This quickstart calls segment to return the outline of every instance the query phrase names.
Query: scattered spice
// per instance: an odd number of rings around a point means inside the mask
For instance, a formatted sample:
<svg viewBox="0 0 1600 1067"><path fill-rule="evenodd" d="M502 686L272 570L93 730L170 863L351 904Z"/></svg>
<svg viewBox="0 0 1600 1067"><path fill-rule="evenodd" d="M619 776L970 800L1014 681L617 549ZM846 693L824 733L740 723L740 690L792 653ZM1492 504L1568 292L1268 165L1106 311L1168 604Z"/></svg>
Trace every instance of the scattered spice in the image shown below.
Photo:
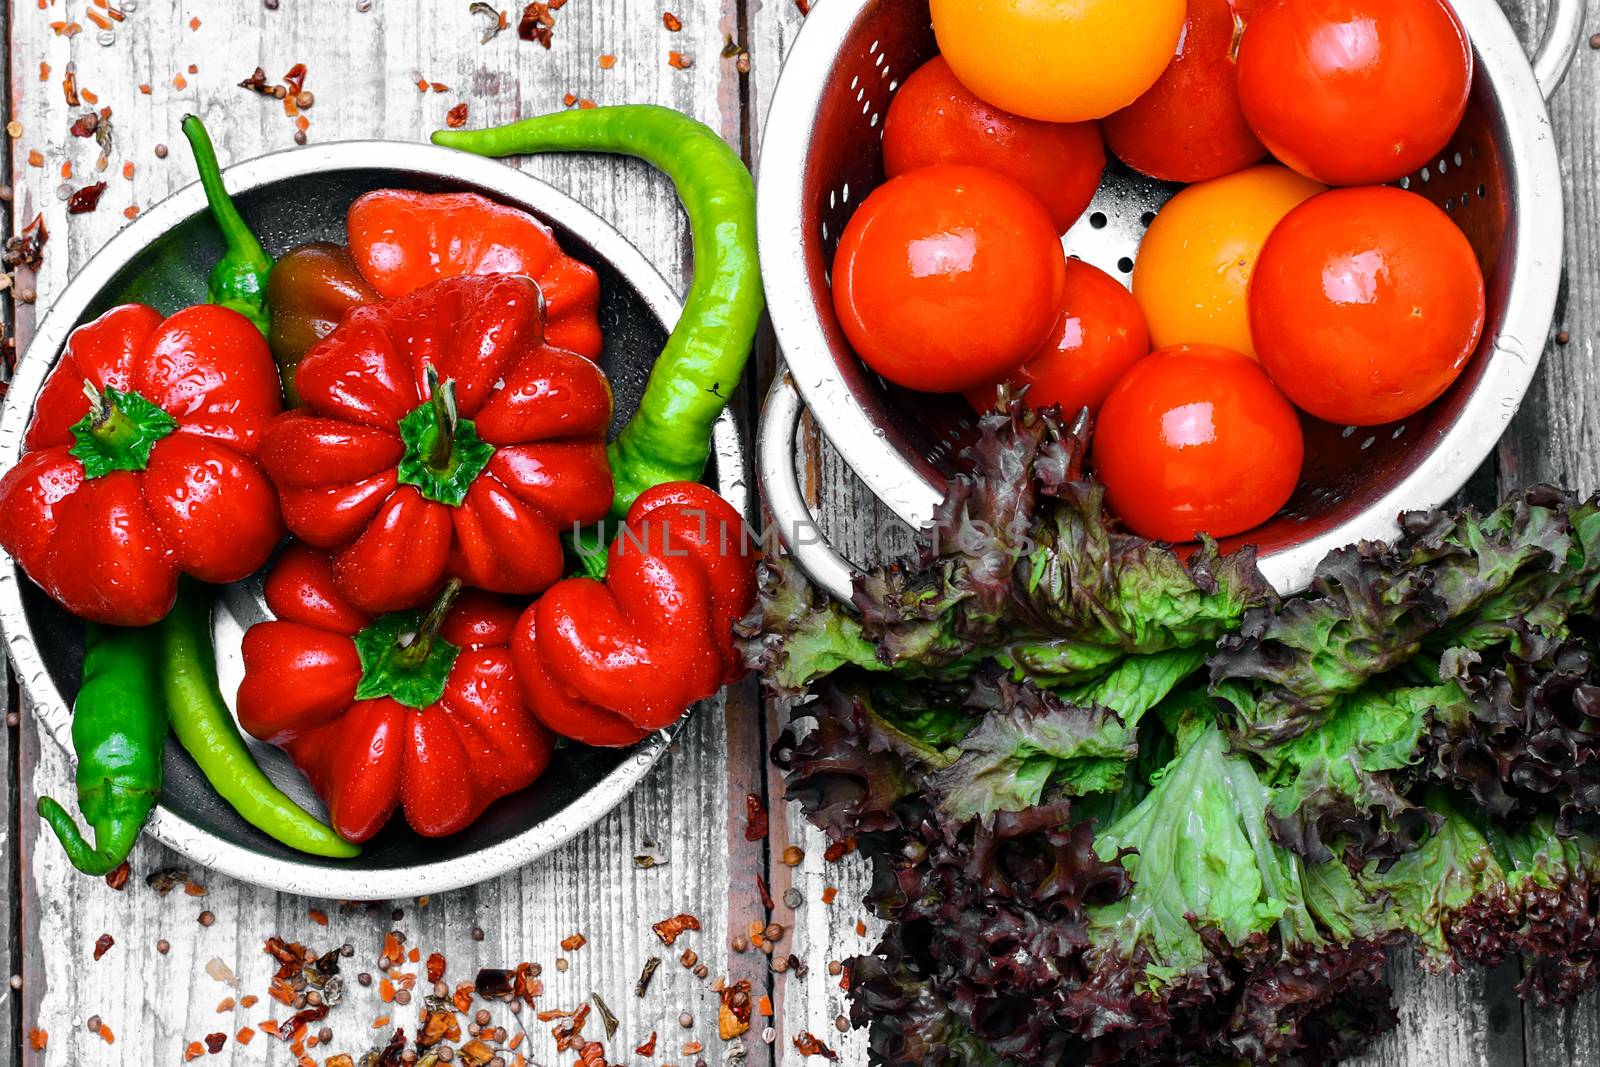
<svg viewBox="0 0 1600 1067"><path fill-rule="evenodd" d="M721 1040L728 1041L747 1032L750 1026L751 1008L751 983L747 980L742 980L724 988L719 994L718 1032Z"/></svg>
<svg viewBox="0 0 1600 1067"><path fill-rule="evenodd" d="M683 913L663 920L652 925L652 929L664 945L671 946L684 931L701 929L701 924L695 916Z"/></svg>
<svg viewBox="0 0 1600 1067"><path fill-rule="evenodd" d="M201 21L199 17L192 17L188 24L191 31L198 31L201 25Z"/></svg>
<svg viewBox="0 0 1600 1067"><path fill-rule="evenodd" d="M821 900L824 905L832 905L836 898L838 890L833 886L826 886L821 895Z"/></svg>
<svg viewBox="0 0 1600 1067"><path fill-rule="evenodd" d="M614 68L617 62L617 56L609 54L601 54L598 58L598 64L601 69L608 70Z"/></svg>
<svg viewBox="0 0 1600 1067"><path fill-rule="evenodd" d="M648 1039L634 1050L637 1055L648 1058L653 1057L658 1037L657 1032L652 1030Z"/></svg>
<svg viewBox="0 0 1600 1067"><path fill-rule="evenodd" d="M808 1031L804 1031L793 1039L794 1047L806 1057L819 1056L831 1061L838 1061L838 1055L826 1045Z"/></svg>
<svg viewBox="0 0 1600 1067"><path fill-rule="evenodd" d="M591 991L591 999L602 1020L608 1038L614 1037L619 1027L619 1021L599 993Z"/></svg>
<svg viewBox="0 0 1600 1067"><path fill-rule="evenodd" d="M757 1009L762 1016L769 1017L773 1016L773 1005L769 996L764 995L759 999Z"/></svg>
<svg viewBox="0 0 1600 1067"><path fill-rule="evenodd" d="M802 17L810 15L810 0L795 0L795 5Z"/></svg>
<svg viewBox="0 0 1600 1067"><path fill-rule="evenodd" d="M37 150L30 150L27 157L29 165L38 168L43 166L44 158L42 154Z"/></svg>
<svg viewBox="0 0 1600 1067"><path fill-rule="evenodd" d="M308 917L315 923L321 926L327 926L330 921L326 913L316 908L310 908L308 911Z"/></svg>
<svg viewBox="0 0 1600 1067"><path fill-rule="evenodd" d="M785 906L792 910L796 910L803 906L804 900L803 895L798 888L792 886L785 890L783 898Z"/></svg>
<svg viewBox="0 0 1600 1067"><path fill-rule="evenodd" d="M219 1054L227 1039L227 1034L220 1032L217 1032L206 1035L204 1039L208 1052L213 1055Z"/></svg>
<svg viewBox="0 0 1600 1067"><path fill-rule="evenodd" d="M13 139L19 139L22 135L24 131L23 127L21 123L13 119L7 123L6 128L7 134Z"/></svg>
<svg viewBox="0 0 1600 1067"><path fill-rule="evenodd" d="M46 1048L48 1039L48 1034L46 1030L39 1028L30 1028L28 1032L28 1039L30 1048L35 1051L41 1051Z"/></svg>
<svg viewBox="0 0 1600 1067"><path fill-rule="evenodd" d="M98 962L115 943L113 936L108 933L103 933L96 940L93 951L93 959Z"/></svg>
<svg viewBox="0 0 1600 1067"><path fill-rule="evenodd" d="M769 913L775 909L775 903L771 895L768 884L762 876L757 873L755 880L758 895L763 909Z"/></svg>
<svg viewBox="0 0 1600 1067"><path fill-rule="evenodd" d="M454 129L462 128L466 125L468 118L468 104L465 100L448 109L445 120L447 127Z"/></svg>
<svg viewBox="0 0 1600 1067"><path fill-rule="evenodd" d="M124 861L116 868L105 876L105 882L112 889L118 891L124 890L130 878L131 869L128 862ZM132 176L132 164L128 163L126 167L128 178Z"/></svg>
<svg viewBox="0 0 1600 1067"><path fill-rule="evenodd" d="M235 1042L242 1045L248 1045L254 1038L256 1031L248 1026L244 1026L235 1035Z"/></svg>
<svg viewBox="0 0 1600 1067"><path fill-rule="evenodd" d="M165 159L168 154L168 147L163 143L158 143L154 148L154 153L158 159Z"/></svg>
<svg viewBox="0 0 1600 1067"><path fill-rule="evenodd" d="M768 815L760 796L754 793L748 793L745 799L745 821L744 836L747 842L757 842L767 837L769 826Z"/></svg>
<svg viewBox="0 0 1600 1067"><path fill-rule="evenodd" d="M215 923L215 916L211 911L207 910L201 912L197 918L198 923L203 927L209 927Z"/></svg>
<svg viewBox="0 0 1600 1067"><path fill-rule="evenodd" d="M1570 343L1570 332L1564 329L1555 334L1555 342L1559 345L1566 345Z"/></svg>
<svg viewBox="0 0 1600 1067"><path fill-rule="evenodd" d="M508 26L508 19L506 13L498 10L492 5L482 0L475 0L469 6L469 12L474 15L486 17L487 21L480 39L480 45L486 45L502 32Z"/></svg>
<svg viewBox="0 0 1600 1067"><path fill-rule="evenodd" d="M185 1048L184 1056L185 1062L191 1061L205 1054L205 1047L198 1041L191 1041Z"/></svg>
<svg viewBox="0 0 1600 1067"><path fill-rule="evenodd" d="M685 1043L682 1050L684 1055L689 1056L696 1055L704 1050L703 1044L697 1041L692 1041Z"/></svg>
<svg viewBox="0 0 1600 1067"><path fill-rule="evenodd" d="M95 1031L100 1038L107 1044L115 1044L115 1036L112 1030L102 1022Z"/></svg>
<svg viewBox="0 0 1600 1067"><path fill-rule="evenodd" d="M587 939L582 933L576 933L558 942L564 951L570 952L582 947L587 943Z"/></svg>
<svg viewBox="0 0 1600 1067"><path fill-rule="evenodd" d="M804 861L805 855L804 851L798 846L791 844L784 849L782 855L782 862L787 866L792 868L798 866Z"/></svg>
<svg viewBox="0 0 1600 1067"><path fill-rule="evenodd" d="M524 41L536 42L548 50L552 46L554 21L552 10L561 7L559 3L550 3L534 2L528 4L522 12L518 25L518 37Z"/></svg>
<svg viewBox="0 0 1600 1067"><path fill-rule="evenodd" d="M73 215L90 213L95 210L107 186L107 182L101 181L81 188L71 194L67 201L67 213ZM103 935L102 940L110 941L109 935ZM106 947L110 947L109 942Z"/></svg>
<svg viewBox="0 0 1600 1067"><path fill-rule="evenodd" d="M645 962L640 976L636 983L635 990L636 997L643 998L646 994L657 970L661 962L661 958L652 956Z"/></svg>
<svg viewBox="0 0 1600 1067"><path fill-rule="evenodd" d="M677 32L681 31L683 24L680 18L670 11L663 13L662 20L664 27L670 32Z"/></svg>
<svg viewBox="0 0 1600 1067"><path fill-rule="evenodd" d="M170 951L170 943L164 938L158 940L155 947L158 954L165 955Z"/></svg>
<svg viewBox="0 0 1600 1067"><path fill-rule="evenodd" d="M131 161L127 161L123 164L122 171L123 178L130 181L134 177L135 169L135 164ZM112 877L120 871L123 875L121 884L113 885L113 888L120 889L127 883L126 863L120 868L107 877L108 885L111 881Z"/></svg>
<svg viewBox="0 0 1600 1067"><path fill-rule="evenodd" d="M693 66L693 59L692 55L682 52L676 51L670 51L668 55L668 65L675 69L682 70L687 69Z"/></svg>
<svg viewBox="0 0 1600 1067"><path fill-rule="evenodd" d="M439 953L433 953L428 956L426 964L426 974L429 982L439 982L443 977L446 965L445 957Z"/></svg>
<svg viewBox="0 0 1600 1067"><path fill-rule="evenodd" d="M824 860L828 862L838 862L846 855L855 852L858 842L852 834L841 841L836 841L829 844L824 853Z"/></svg>

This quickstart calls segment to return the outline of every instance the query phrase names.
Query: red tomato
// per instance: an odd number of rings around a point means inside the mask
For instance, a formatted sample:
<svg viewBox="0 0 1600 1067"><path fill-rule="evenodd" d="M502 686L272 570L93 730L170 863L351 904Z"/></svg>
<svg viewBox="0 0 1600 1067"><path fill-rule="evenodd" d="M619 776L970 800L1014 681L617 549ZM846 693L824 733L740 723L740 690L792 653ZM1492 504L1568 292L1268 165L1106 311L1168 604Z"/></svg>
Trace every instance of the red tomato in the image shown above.
<svg viewBox="0 0 1600 1067"><path fill-rule="evenodd" d="M1053 222L1039 201L1013 180L983 168L942 164L918 169L885 182L863 201L842 234L833 266L833 298L842 328L855 350L873 370L903 387L930 392L955 392L1007 375L1040 346L1053 322L1065 272L1064 258Z"/></svg>
<svg viewBox="0 0 1600 1067"><path fill-rule="evenodd" d="M1158 81L1133 104L1107 117L1102 124L1106 141L1115 155L1135 170L1167 181L1195 182L1230 174L1263 158L1267 150L1252 132L1240 107L1235 51L1240 31L1264 0L1188 0L1186 21L1176 56Z"/></svg>
<svg viewBox="0 0 1600 1067"><path fill-rule="evenodd" d="M1241 105L1256 134L1284 164L1328 185L1360 185L1393 181L1431 162L1447 144L1464 115L1471 83L1473 58L1467 35L1452 9L1442 0L1296 0L1266 8L1253 18L1240 46L1238 69Z"/></svg>
<svg viewBox="0 0 1600 1067"><path fill-rule="evenodd" d="M1125 287L1105 272L1078 259L1068 259L1058 316L1046 344L1008 379L1013 385L1029 387L1024 399L1031 406L1040 408L1058 404L1068 419L1085 406L1095 411L1122 375L1150 350L1150 338L1142 310ZM984 412L995 404L997 383L968 390L967 397L974 408Z"/></svg>
<svg viewBox="0 0 1600 1067"><path fill-rule="evenodd" d="M1486 291L1477 259L1467 239L1443 211L1417 194L1390 187L1333 190L1311 198L1285 216L1264 245L1252 279L1249 299L1252 337L1264 369L1297 406L1320 418L1342 424L1373 425L1404 418L1433 401L1453 382L1476 347L1484 323Z"/></svg>
<svg viewBox="0 0 1600 1067"><path fill-rule="evenodd" d="M886 173L892 177L923 166L939 163L965 163L992 169L1013 178L1038 197L1053 217L1058 231L1065 233L1086 209L1099 184L1107 160L1100 131L1095 122L1055 123L1023 118L982 101L961 84L942 57L936 56L913 73L895 95L884 121L884 153Z"/></svg>
<svg viewBox="0 0 1600 1067"><path fill-rule="evenodd" d="M1181 345L1159 350L1134 364L1105 400L1094 432L1093 458L1111 507L1130 529L1143 536L1183 542L1203 532L1220 537L1248 530L1270 518L1287 502L1299 480L1304 448L1297 413L1252 359L1231 350L1211 345Z"/></svg>

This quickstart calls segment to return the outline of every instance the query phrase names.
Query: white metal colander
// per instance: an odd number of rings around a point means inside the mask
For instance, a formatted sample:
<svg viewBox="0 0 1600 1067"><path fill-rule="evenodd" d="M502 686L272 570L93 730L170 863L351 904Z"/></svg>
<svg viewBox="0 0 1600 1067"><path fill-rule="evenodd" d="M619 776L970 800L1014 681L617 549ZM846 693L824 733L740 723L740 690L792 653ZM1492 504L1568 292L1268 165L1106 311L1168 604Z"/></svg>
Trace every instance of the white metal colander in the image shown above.
<svg viewBox="0 0 1600 1067"><path fill-rule="evenodd" d="M787 59L766 125L758 177L760 248L771 319L789 371L775 382L762 417L759 472L780 535L803 568L838 597L849 597L851 567L816 534L795 473L794 448L802 402L856 475L902 519L918 529L927 523L972 432L972 414L962 398L912 393L882 381L858 360L837 324L828 277L837 240L854 209L882 179L882 117L902 80L937 51L926 0L823 0L812 12ZM1265 575L1283 592L1302 588L1326 551L1354 540L1389 537L1402 510L1437 506L1456 493L1489 454L1522 400L1549 335L1562 264L1563 195L1546 100L1568 68L1581 37L1583 0L1553 0L1544 43L1531 63L1496 0L1453 0L1475 50L1474 86L1466 117L1439 158L1400 182L1447 210L1470 240L1484 269L1488 300L1483 342L1462 375L1442 398L1404 422L1382 427L1343 427L1305 418L1306 462L1300 485L1284 510L1263 525L1223 544L1256 543ZM1089 210L1063 239L1065 250L1128 282L1143 232L1179 186L1149 179L1113 162Z"/></svg>

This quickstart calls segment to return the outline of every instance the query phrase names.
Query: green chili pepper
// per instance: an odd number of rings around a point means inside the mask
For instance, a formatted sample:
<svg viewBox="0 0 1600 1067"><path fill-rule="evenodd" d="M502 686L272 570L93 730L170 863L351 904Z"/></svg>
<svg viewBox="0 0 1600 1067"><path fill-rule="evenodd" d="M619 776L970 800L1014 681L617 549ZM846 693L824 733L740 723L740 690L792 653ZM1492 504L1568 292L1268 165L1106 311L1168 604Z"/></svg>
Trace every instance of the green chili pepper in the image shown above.
<svg viewBox="0 0 1600 1067"><path fill-rule="evenodd" d="M566 111L479 131L440 130L432 135L435 143L491 157L550 151L598 151L636 156L670 175L689 218L693 238L694 278L678 323L655 364L638 409L608 450L615 484L613 516L621 519L640 492L667 481L700 480L709 455L712 427L738 384L765 304L757 257L754 185L738 155L709 127L676 111L658 106L632 105Z"/></svg>
<svg viewBox="0 0 1600 1067"><path fill-rule="evenodd" d="M74 867L90 875L104 875L125 861L157 800L162 787L162 756L167 727L166 709L160 694L154 636L150 629L127 629L86 623L82 685L74 705L72 740L78 759L76 782L80 810L94 832L96 844L89 845L70 815L54 798L40 797L37 811L55 832Z"/></svg>
<svg viewBox="0 0 1600 1067"><path fill-rule="evenodd" d="M181 128L192 148L201 182L212 214L225 239L226 251L211 273L208 284L208 302L232 309L247 317L266 336L271 328L267 307L267 285L274 263L239 213L223 184L218 161L210 138L201 120L192 114L183 119Z"/></svg>
<svg viewBox="0 0 1600 1067"><path fill-rule="evenodd" d="M347 842L284 795L257 766L220 692L210 624L210 588L184 577L176 603L166 618L155 626L162 668L161 684L167 700L173 731L214 788L245 820L277 840L298 850L321 856L347 858L360 854L360 846Z"/></svg>

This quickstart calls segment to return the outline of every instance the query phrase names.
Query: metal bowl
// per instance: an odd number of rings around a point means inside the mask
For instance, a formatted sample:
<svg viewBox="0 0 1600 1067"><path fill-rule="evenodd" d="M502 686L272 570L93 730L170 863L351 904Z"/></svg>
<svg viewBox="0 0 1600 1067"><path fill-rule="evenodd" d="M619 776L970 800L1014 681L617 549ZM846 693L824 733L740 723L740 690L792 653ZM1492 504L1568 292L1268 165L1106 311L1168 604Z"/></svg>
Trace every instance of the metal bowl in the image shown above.
<svg viewBox="0 0 1600 1067"><path fill-rule="evenodd" d="M815 534L795 481L793 443L800 396L833 446L871 490L913 528L926 525L972 433L972 415L962 398L911 393L882 381L858 360L838 326L828 276L838 238L854 209L882 179L882 118L900 82L937 51L926 0L831 0L814 10L791 50L767 119L759 185L760 250L771 318L792 379L779 379L763 418L760 472L779 532L803 567L836 594L848 595L849 567ZM1334 546L1393 534L1400 510L1437 506L1455 494L1490 453L1530 384L1549 333L1562 264L1563 199L1557 156L1544 98L1560 83L1582 31L1583 0L1554 0L1545 43L1531 66L1496 0L1453 0L1474 46L1476 62L1470 109L1440 159L1400 182L1443 207L1469 237L1484 270L1488 296L1487 323L1479 349L1454 386L1430 407L1399 424L1357 429L1305 418L1306 460L1301 482L1286 507L1267 523L1224 544L1258 544L1263 572L1282 591L1303 588L1317 562ZM1063 239L1065 250L1129 282L1144 229L1179 186L1148 179L1114 162L1087 213Z"/></svg>
<svg viewBox="0 0 1600 1067"><path fill-rule="evenodd" d="M248 882L288 892L346 899L375 899L414 896L476 883L528 863L588 827L616 806L663 754L676 727L661 731L631 750L609 750L566 744L534 786L494 804L466 831L444 838L422 838L397 817L352 860L328 860L291 851L248 824L217 796L180 745L166 745L164 792L147 828L153 836L196 862ZM635 408L651 367L682 307L669 285L636 248L598 216L547 184L497 162L429 145L365 140L279 152L230 167L224 175L242 213L274 256L305 240L344 240L346 208L361 193L388 186L434 192L471 190L531 212L554 228L564 251L599 271L604 351L600 361L615 390L615 430ZM0 472L16 464L35 399L73 329L119 303L140 300L168 313L205 299L205 278L223 248L197 182L144 213L91 259L55 301L17 368L0 417ZM0 625L32 715L70 753L71 704L78 688L82 654L82 624L50 600L8 560L0 569ZM226 588L218 598L213 622L223 691L231 701L242 673L240 641L247 626L267 616L259 576ZM743 514L748 510L742 442L735 422L725 413L716 426L713 462L706 479ZM285 755L269 744L251 743L256 757L277 784L311 811L324 810Z"/></svg>

